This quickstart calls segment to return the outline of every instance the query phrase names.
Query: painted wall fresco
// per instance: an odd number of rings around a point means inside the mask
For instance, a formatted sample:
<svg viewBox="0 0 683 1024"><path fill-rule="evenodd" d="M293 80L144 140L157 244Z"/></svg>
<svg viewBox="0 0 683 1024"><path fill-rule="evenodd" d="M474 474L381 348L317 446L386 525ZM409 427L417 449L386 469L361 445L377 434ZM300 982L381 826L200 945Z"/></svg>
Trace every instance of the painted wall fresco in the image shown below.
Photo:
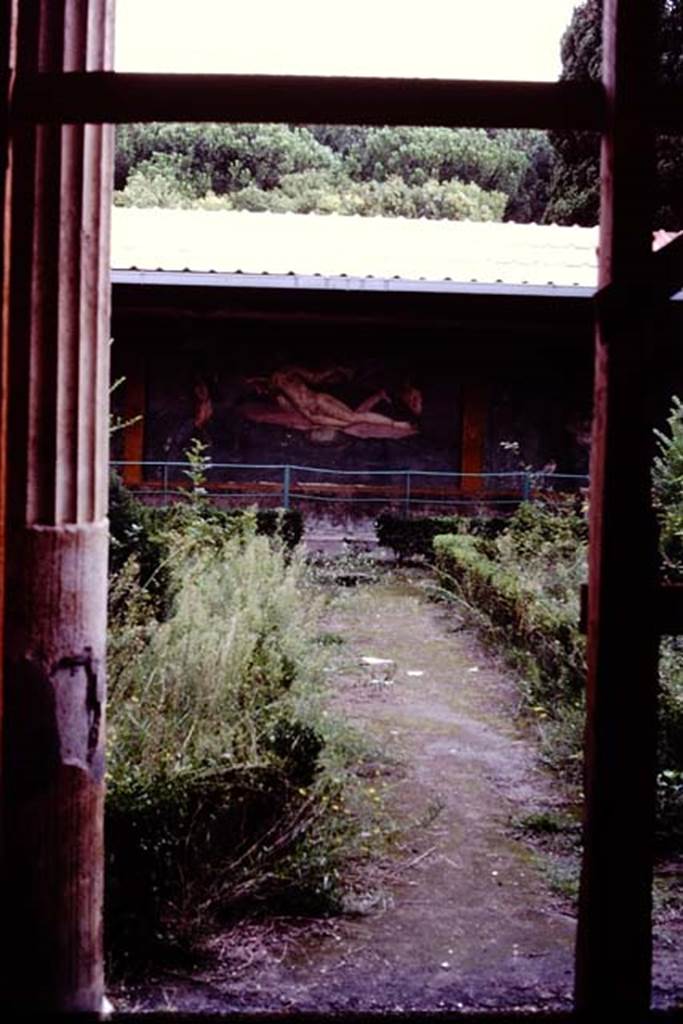
<svg viewBox="0 0 683 1024"><path fill-rule="evenodd" d="M424 468L458 470L460 458L461 387L457 377L423 368L416 374L405 359L332 352L326 358L312 350L262 355L256 348L243 344L199 353L170 351L163 361L156 360L148 371L145 432L145 459L180 459L193 435L209 445L213 462L238 463L291 463L341 469L381 469Z"/></svg>
<svg viewBox="0 0 683 1024"><path fill-rule="evenodd" d="M586 473L588 464L592 355L590 333L584 346L557 344L557 339L516 329L478 332L463 328L426 330L351 323L343 325L314 320L232 324L216 316L132 318L115 326L114 371L144 382L143 422L144 458L151 461L182 461L193 436L209 444L213 463L298 465L348 471L409 469L459 472L462 465L463 422L471 422L473 397L483 388L485 406L478 446L487 472L513 471L530 464L536 472L554 464L560 473ZM257 469L252 479L269 480L268 473ZM211 479L236 480L228 471ZM517 454L508 446L517 442Z"/></svg>
<svg viewBox="0 0 683 1024"><path fill-rule="evenodd" d="M590 383L572 379L570 373L563 376L549 368L545 374L494 380L491 386L489 412L487 417L485 462L488 470L505 472L516 471L528 467L535 472L587 475L589 468L591 413L591 396Z"/></svg>

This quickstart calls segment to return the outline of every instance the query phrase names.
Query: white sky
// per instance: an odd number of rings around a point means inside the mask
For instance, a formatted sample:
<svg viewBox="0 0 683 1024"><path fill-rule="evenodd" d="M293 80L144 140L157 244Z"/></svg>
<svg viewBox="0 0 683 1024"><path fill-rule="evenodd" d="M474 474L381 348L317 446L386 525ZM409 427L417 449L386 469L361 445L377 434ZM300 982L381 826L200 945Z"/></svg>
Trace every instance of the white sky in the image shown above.
<svg viewBox="0 0 683 1024"><path fill-rule="evenodd" d="M500 79L513 80L556 80L560 69L559 41L579 0L413 0L335 0L164 0L117 0L116 69L122 71L261 73Z"/></svg>

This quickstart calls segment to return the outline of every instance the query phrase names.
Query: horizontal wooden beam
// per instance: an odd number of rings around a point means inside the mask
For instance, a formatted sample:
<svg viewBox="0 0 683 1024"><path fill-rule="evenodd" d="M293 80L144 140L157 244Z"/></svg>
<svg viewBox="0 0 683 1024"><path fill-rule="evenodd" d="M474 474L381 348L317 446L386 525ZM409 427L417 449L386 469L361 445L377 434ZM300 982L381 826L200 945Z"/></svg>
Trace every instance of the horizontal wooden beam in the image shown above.
<svg viewBox="0 0 683 1024"><path fill-rule="evenodd" d="M663 636L670 635L683 635L683 584L662 584L657 593L656 621L658 633ZM584 635L587 631L588 615L588 585L582 585L580 595L580 630ZM637 600L637 595L633 595L633 599Z"/></svg>
<svg viewBox="0 0 683 1024"><path fill-rule="evenodd" d="M13 118L38 123L121 123L162 121L193 122L262 122L485 127L514 127L600 130L604 121L603 87L598 83L582 82L545 83L252 75L210 75L76 72L57 74L44 73L18 76L13 90Z"/></svg>
<svg viewBox="0 0 683 1024"><path fill-rule="evenodd" d="M669 298L674 295L683 288L683 232L666 245L657 251L653 257L655 273L653 286L655 290L655 298L661 300Z"/></svg>
<svg viewBox="0 0 683 1024"><path fill-rule="evenodd" d="M665 303L683 289L683 232L651 255L651 272L641 285L641 304L648 302L653 309L655 304ZM631 319L632 312L629 300L632 296L632 285L612 282L595 293L594 299L598 308L604 316L627 321Z"/></svg>

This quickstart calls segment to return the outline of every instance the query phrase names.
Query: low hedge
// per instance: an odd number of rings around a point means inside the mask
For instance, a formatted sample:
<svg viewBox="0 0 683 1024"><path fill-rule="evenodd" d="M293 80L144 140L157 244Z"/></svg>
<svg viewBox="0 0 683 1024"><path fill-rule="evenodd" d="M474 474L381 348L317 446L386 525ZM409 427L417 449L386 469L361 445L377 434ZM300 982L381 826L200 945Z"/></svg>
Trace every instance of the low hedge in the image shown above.
<svg viewBox="0 0 683 1024"><path fill-rule="evenodd" d="M256 514L257 522L257 532L269 536L279 535L288 548L292 549L301 541L303 534L303 517L301 511L290 509L259 509Z"/></svg>
<svg viewBox="0 0 683 1024"><path fill-rule="evenodd" d="M256 533L268 536L279 536L288 548L293 549L299 542L303 534L303 516L298 510L276 509L256 509ZM182 504L158 507L147 507L146 518L152 530L162 532L170 527L174 527L179 519L183 519L183 513L187 506ZM199 509L202 519L211 524L222 526L231 531L246 511L239 509L221 509L208 503L193 506L194 513Z"/></svg>
<svg viewBox="0 0 683 1024"><path fill-rule="evenodd" d="M573 615L551 607L535 594L521 586L517 578L504 570L482 552L476 537L461 535L439 535L434 540L435 566L442 587L458 594L469 604L482 611L488 620L493 638L504 642L529 674L533 699L571 701L579 697L585 687L585 643Z"/></svg>
<svg viewBox="0 0 683 1024"><path fill-rule="evenodd" d="M442 534L472 534L487 539L492 539L499 535L508 523L507 519L500 517L443 516L407 518L383 512L375 521L377 539L380 545L391 548L399 559L420 555L429 559L433 558L433 541L436 536Z"/></svg>

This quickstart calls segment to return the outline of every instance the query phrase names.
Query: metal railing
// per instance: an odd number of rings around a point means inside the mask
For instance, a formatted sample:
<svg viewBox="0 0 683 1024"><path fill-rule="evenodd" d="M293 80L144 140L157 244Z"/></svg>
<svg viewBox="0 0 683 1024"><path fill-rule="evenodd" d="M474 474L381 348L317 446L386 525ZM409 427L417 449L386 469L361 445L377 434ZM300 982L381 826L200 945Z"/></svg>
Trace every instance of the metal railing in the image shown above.
<svg viewBox="0 0 683 1024"><path fill-rule="evenodd" d="M480 506L495 508L513 507L522 502L557 493L577 493L588 485L588 475L547 473L524 470L495 472L478 474L416 469L346 470L290 464L253 463L210 463L204 468L204 485L208 496L218 504L237 506L257 503L275 505L288 509L314 503L331 505L372 506L376 508L398 508L406 515L419 510L465 510ZM187 495L192 486L189 476L190 464L185 461L113 461L112 465L132 490L142 498L158 503L167 503Z"/></svg>

